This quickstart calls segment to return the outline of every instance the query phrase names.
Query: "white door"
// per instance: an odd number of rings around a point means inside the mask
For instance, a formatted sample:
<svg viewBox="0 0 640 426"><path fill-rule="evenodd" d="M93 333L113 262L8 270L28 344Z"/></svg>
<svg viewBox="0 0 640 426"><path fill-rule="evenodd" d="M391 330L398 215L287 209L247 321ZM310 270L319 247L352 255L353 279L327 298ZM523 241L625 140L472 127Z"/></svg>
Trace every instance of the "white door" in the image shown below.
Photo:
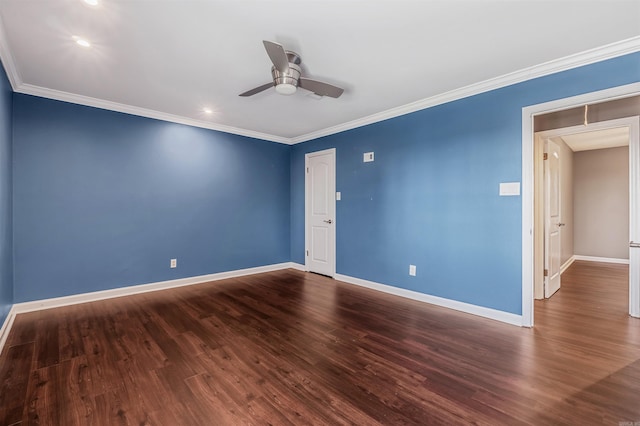
<svg viewBox="0 0 640 426"><path fill-rule="evenodd" d="M630 203L630 241L629 258L630 262L629 271L629 315L640 318L640 118L636 116L632 120L632 125L629 127L630 131L629 150L630 168L630 195L629 199Z"/></svg>
<svg viewBox="0 0 640 426"><path fill-rule="evenodd" d="M561 250L561 227L565 224L561 223L560 194L560 147L548 138L545 142L544 176L545 184L545 272L544 288L545 298L549 298L560 288L561 282L560 264Z"/></svg>
<svg viewBox="0 0 640 426"><path fill-rule="evenodd" d="M305 240L306 270L333 277L335 274L335 160L335 148L305 155Z"/></svg>

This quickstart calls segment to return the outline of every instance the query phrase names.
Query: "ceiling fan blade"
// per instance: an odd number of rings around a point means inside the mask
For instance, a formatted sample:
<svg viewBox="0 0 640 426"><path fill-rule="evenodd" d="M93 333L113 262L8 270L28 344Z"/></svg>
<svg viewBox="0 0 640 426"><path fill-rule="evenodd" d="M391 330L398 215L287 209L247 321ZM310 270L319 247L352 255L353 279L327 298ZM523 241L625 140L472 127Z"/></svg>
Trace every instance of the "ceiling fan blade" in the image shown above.
<svg viewBox="0 0 640 426"><path fill-rule="evenodd" d="M313 92L321 96L328 96L334 98L340 97L344 90L344 89L338 87L333 85L315 80L304 78L299 78L299 86L305 89Z"/></svg>
<svg viewBox="0 0 640 426"><path fill-rule="evenodd" d="M246 97L254 95L274 86L273 81L269 83L265 84L240 94L239 96L244 97Z"/></svg>
<svg viewBox="0 0 640 426"><path fill-rule="evenodd" d="M282 45L272 42L264 40L263 43L268 55L272 62L275 68L282 73L286 73L289 68L289 63L287 55Z"/></svg>

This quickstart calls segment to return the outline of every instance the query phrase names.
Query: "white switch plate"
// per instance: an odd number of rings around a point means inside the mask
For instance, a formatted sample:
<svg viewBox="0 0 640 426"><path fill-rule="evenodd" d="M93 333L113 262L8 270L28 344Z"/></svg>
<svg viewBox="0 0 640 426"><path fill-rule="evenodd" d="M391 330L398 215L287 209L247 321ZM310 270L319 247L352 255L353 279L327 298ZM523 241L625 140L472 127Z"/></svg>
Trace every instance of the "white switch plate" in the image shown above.
<svg viewBox="0 0 640 426"><path fill-rule="evenodd" d="M177 266L177 259L171 259L170 262L170 268L176 268Z"/></svg>
<svg viewBox="0 0 640 426"><path fill-rule="evenodd" d="M336 200L339 201L341 200L341 192L336 192Z"/></svg>
<svg viewBox="0 0 640 426"><path fill-rule="evenodd" d="M416 265L409 265L409 275L412 276L416 276Z"/></svg>
<svg viewBox="0 0 640 426"><path fill-rule="evenodd" d="M507 182L505 183L500 183L499 194L501 196L516 196L520 195L520 182Z"/></svg>
<svg viewBox="0 0 640 426"><path fill-rule="evenodd" d="M363 162L373 162L374 160L374 152L368 152L363 154Z"/></svg>

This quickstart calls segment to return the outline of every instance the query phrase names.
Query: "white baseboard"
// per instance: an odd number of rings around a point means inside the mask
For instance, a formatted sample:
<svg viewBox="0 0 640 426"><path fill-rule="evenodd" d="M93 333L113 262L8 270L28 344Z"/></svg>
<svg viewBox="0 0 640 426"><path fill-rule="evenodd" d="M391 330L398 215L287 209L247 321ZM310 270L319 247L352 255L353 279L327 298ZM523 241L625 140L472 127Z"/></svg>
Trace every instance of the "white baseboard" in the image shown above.
<svg viewBox="0 0 640 426"><path fill-rule="evenodd" d="M149 292L203 283L237 277L292 268L301 271L306 271L305 265L293 262L285 262L283 263L224 272L132 286L34 301L17 303L13 305L0 331L0 355L17 314L72 305ZM426 294L339 274L336 274L335 279L348 283L358 285L379 291L452 309L511 324L522 326L522 317L518 315Z"/></svg>
<svg viewBox="0 0 640 426"><path fill-rule="evenodd" d="M587 256L579 255L574 255L575 260L587 261L594 262L613 263L618 264L629 264L629 259L612 258L602 257Z"/></svg>
<svg viewBox="0 0 640 426"><path fill-rule="evenodd" d="M273 271L291 268L298 269L298 264L291 262L285 262L283 263L263 266L185 278L145 284L67 296L20 303L14 304L13 308L16 314L71 305L76 304L102 300L130 295L143 293L203 283L225 279Z"/></svg>
<svg viewBox="0 0 640 426"><path fill-rule="evenodd" d="M15 318L16 314L72 305L149 292L203 283L237 277L291 268L304 271L304 265L292 262L284 262L284 263L204 275L160 282L144 284L93 292L13 304L8 316L0 330L0 356L1 354Z"/></svg>
<svg viewBox="0 0 640 426"><path fill-rule="evenodd" d="M307 272L306 266L305 265L294 262L289 262L290 266L289 267L296 270L304 272Z"/></svg>
<svg viewBox="0 0 640 426"><path fill-rule="evenodd" d="M566 269L568 269L571 265L576 259L576 255L572 256L561 266L560 270L560 274L564 273Z"/></svg>
<svg viewBox="0 0 640 426"><path fill-rule="evenodd" d="M348 283L399 296L467 313L483 317L518 326L522 326L522 316L515 314L448 299L387 285L348 276L339 274L336 274L335 279Z"/></svg>
<svg viewBox="0 0 640 426"><path fill-rule="evenodd" d="M3 348L6 342L12 326L16 315L15 306L14 304L10 310L7 317L4 322L0 331L0 355L2 355Z"/></svg>

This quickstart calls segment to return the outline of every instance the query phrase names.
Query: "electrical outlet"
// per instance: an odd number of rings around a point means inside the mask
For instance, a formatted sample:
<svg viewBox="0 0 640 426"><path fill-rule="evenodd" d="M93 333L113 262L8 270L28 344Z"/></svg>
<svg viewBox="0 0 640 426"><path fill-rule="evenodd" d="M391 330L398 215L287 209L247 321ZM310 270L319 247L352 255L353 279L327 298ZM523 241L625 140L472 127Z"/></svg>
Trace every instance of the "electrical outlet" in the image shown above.
<svg viewBox="0 0 640 426"><path fill-rule="evenodd" d="M363 162L373 162L374 160L374 152L368 152L363 154Z"/></svg>
<svg viewBox="0 0 640 426"><path fill-rule="evenodd" d="M412 276L416 276L416 265L409 265L409 275Z"/></svg>
<svg viewBox="0 0 640 426"><path fill-rule="evenodd" d="M177 266L177 259L170 259L170 268L176 268Z"/></svg>

